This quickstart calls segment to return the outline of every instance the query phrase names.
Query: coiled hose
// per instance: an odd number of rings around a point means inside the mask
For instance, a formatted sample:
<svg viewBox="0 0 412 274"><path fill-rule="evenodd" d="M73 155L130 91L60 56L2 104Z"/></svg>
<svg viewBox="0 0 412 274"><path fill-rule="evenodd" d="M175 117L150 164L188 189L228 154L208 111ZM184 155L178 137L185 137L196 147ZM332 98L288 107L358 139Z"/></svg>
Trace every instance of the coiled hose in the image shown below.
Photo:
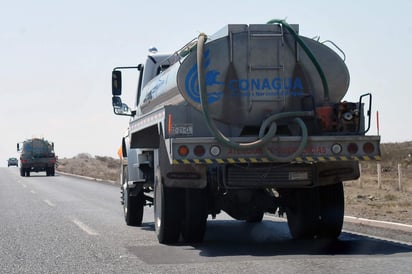
<svg viewBox="0 0 412 274"><path fill-rule="evenodd" d="M281 162L290 162L302 153L306 146L308 138L308 133L307 128L304 122L300 117L305 117L314 116L313 111L301 111L287 112L274 114L264 120L260 128L259 135L259 139L255 141L247 143L237 143L232 141L219 130L213 121L209 113L205 77L204 54L204 48L207 38L206 34L202 33L198 36L197 51L197 60L198 78L200 97L200 101L203 113L208 127L218 141L222 144L228 147L241 150L244 149L249 149L262 148L268 158ZM273 139L276 134L277 128L276 120L287 118L291 118L294 117L294 122L298 124L301 129L302 137L298 149L292 154L288 156L278 156L269 151L266 145ZM269 129L265 135L265 132L269 126Z"/></svg>

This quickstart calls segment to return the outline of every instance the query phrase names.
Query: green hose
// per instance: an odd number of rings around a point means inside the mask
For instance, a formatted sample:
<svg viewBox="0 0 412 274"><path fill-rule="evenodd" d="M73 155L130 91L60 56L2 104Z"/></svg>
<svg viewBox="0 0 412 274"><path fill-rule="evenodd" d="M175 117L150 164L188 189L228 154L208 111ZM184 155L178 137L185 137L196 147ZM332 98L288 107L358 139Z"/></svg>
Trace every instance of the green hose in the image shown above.
<svg viewBox="0 0 412 274"><path fill-rule="evenodd" d="M324 90L324 99L325 103L329 103L329 89L325 74L319 63L316 58L311 51L291 26L283 20L275 19L268 21L267 24L279 24L283 26L293 35L295 39L298 43L303 49L310 59L316 68L318 72L321 79Z"/></svg>
<svg viewBox="0 0 412 274"><path fill-rule="evenodd" d="M308 138L308 134L306 126L302 119L299 117L304 117L313 116L313 111L300 111L280 113L269 116L262 124L259 133L259 139L255 141L247 143L237 143L232 141L219 130L213 121L209 113L206 86L204 66L204 45L206 42L207 38L206 34L202 33L198 36L197 59L198 79L200 95L200 102L205 120L209 129L218 141L225 146L235 149L249 149L262 148L266 155L271 159L284 162L290 162L303 152L306 146ZM299 146L296 152L291 155L284 157L277 156L270 152L265 145L269 143L275 136L277 129L277 125L275 121L284 118L290 118L295 116L294 121L300 126L302 133L302 138ZM269 126L269 129L265 135L265 132Z"/></svg>

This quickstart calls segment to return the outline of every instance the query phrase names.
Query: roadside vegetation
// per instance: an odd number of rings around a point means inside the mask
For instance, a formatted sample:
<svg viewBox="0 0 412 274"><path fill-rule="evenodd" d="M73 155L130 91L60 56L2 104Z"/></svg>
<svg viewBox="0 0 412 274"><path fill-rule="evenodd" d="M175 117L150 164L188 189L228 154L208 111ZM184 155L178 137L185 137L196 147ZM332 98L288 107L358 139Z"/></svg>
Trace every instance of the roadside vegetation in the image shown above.
<svg viewBox="0 0 412 274"><path fill-rule="evenodd" d="M93 156L87 153L81 153L76 156L72 158L67 158L59 159L57 169L58 171L73 174L105 180L117 182L119 181L120 160L111 157L103 156Z"/></svg>

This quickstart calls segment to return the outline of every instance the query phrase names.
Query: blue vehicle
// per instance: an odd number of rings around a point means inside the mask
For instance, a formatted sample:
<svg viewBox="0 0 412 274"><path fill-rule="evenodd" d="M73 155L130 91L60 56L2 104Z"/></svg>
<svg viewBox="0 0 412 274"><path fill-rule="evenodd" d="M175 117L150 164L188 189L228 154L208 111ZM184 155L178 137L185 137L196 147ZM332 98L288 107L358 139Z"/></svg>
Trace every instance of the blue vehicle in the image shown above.
<svg viewBox="0 0 412 274"><path fill-rule="evenodd" d="M13 166L18 166L18 159L14 157L10 158L8 160L8 167Z"/></svg>

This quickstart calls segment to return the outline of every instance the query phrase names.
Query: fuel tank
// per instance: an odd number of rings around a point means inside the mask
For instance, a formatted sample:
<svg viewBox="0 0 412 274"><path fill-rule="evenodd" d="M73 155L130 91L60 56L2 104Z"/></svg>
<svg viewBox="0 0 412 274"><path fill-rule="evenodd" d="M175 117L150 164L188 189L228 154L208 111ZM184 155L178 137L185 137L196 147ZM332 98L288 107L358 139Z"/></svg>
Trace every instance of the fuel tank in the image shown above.
<svg viewBox="0 0 412 274"><path fill-rule="evenodd" d="M270 115L282 112L313 109L318 106L339 102L347 92L349 85L349 72L341 56L327 46L315 40L302 36L298 36L310 50L323 72L328 88L326 92L319 70L315 65L313 61L297 42L294 36L285 28L278 24L241 25L237 24L226 26L220 31L209 37L205 45L204 56L204 69L210 116L216 120L235 125L260 125L264 119ZM144 103L140 105L143 111L165 104L173 104L188 103L197 109L201 110L198 78L196 44L188 45L185 51L178 52L180 60L168 65L168 69L154 77L143 89ZM297 34L299 25L291 25Z"/></svg>

